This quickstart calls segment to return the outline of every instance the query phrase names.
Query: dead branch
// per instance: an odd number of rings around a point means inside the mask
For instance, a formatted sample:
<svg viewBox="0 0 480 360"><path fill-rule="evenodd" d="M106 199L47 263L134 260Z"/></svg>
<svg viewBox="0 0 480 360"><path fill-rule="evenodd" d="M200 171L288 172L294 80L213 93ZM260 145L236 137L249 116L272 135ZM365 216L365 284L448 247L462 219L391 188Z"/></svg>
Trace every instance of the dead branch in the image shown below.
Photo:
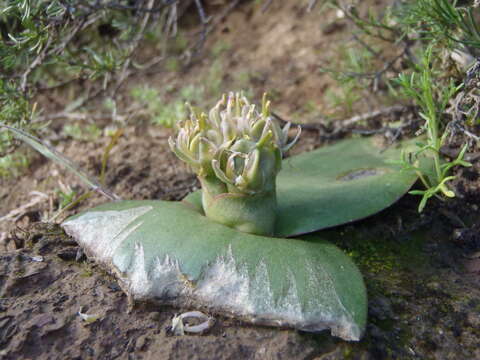
<svg viewBox="0 0 480 360"><path fill-rule="evenodd" d="M53 40L53 37L49 37L44 47L40 53L28 67L21 77L21 81L20 88L23 93L25 93L27 89L27 83L28 77L33 70L40 65L41 65L47 56L49 52L49 48Z"/></svg>
<svg viewBox="0 0 480 360"><path fill-rule="evenodd" d="M156 7L142 7L135 5L128 5L122 4L116 1L103 2L102 0L97 0L94 4L84 0L82 0L78 3L92 12L109 9L120 10L127 10L136 12L141 13L156 13L161 12L167 7L173 4L178 2L178 0L170 0L162 1L162 4Z"/></svg>
<svg viewBox="0 0 480 360"><path fill-rule="evenodd" d="M379 84L383 76L389 71L394 69L395 63L406 55L409 51L409 47L407 44L400 53L391 59L385 62L385 63L380 70L373 72L336 72L337 74L341 74L344 76L357 78L372 79L372 88L374 92L378 92Z"/></svg>
<svg viewBox="0 0 480 360"><path fill-rule="evenodd" d="M401 37L396 29L385 25L378 26L378 24L373 23L369 20L366 20L359 17L356 11L356 7L352 4L346 5L339 1L339 2L334 5L339 8L344 14L346 19L348 20L356 26L363 32L368 35L379 39L383 41L391 43L395 43ZM381 33L381 30L385 30L389 32L391 36L389 38ZM378 31L374 32L368 28L373 28Z"/></svg>
<svg viewBox="0 0 480 360"><path fill-rule="evenodd" d="M318 1L319 0L309 0L308 6L307 7L307 11L310 12L314 9Z"/></svg>
<svg viewBox="0 0 480 360"><path fill-rule="evenodd" d="M114 90L115 94L119 89L127 77L128 77L127 72L128 68L130 65L134 51L136 50L143 35L151 15L151 12L147 11L144 16L140 26L139 30L136 34L130 45L130 48L126 59L123 65L122 70ZM147 9L152 10L155 0L149 0L147 5Z"/></svg>
<svg viewBox="0 0 480 360"><path fill-rule="evenodd" d="M348 127L358 122L369 120L376 118L380 116L385 116L394 113L404 112L408 107L401 105L392 106L373 111L352 117L348 119L337 122L340 128Z"/></svg>
<svg viewBox="0 0 480 360"><path fill-rule="evenodd" d="M463 82L464 86L462 90L457 95L453 100L450 107L446 112L451 115L452 119L447 125L447 129L450 130L452 136L458 133L462 133L468 138L478 144L480 141L480 136L473 133L465 126L467 119L477 120L480 113L480 95L478 95L478 83L480 76L480 59L477 59L475 64L469 69Z"/></svg>
<svg viewBox="0 0 480 360"><path fill-rule="evenodd" d="M36 191L32 191L29 195L33 195L32 199L28 202L15 209L12 210L7 214L1 217L0 218L0 222L12 219L14 219L21 215L28 209L48 199L48 197L46 194Z"/></svg>
<svg viewBox="0 0 480 360"><path fill-rule="evenodd" d="M380 116L384 116L395 113L404 112L409 108L407 106L399 105L395 105L393 106L387 107L377 110L354 116L350 118L342 120L337 120L333 119L329 122L336 123L335 127L338 128L333 132L338 132L347 128L356 123L363 121L370 120L376 118ZM310 130L317 130L325 125L321 123L311 124L302 124L293 122L286 120L275 112L272 112L272 116L273 116L282 123L286 123L290 122L294 125L299 126L303 129ZM322 119L323 122L327 119Z"/></svg>
<svg viewBox="0 0 480 360"><path fill-rule="evenodd" d="M378 57L383 60L383 56L378 52L376 51L369 45L361 39L358 35L355 34L354 33L352 38L362 46L369 52L376 57Z"/></svg>
<svg viewBox="0 0 480 360"><path fill-rule="evenodd" d="M78 33L97 21L102 15L98 15L88 19L88 15L80 20L77 25L73 28L69 34L59 45L54 48L49 48L56 36L50 36L41 52L28 67L21 77L21 81L20 88L23 93L25 93L27 89L28 77L31 73L34 70L42 64L49 56L54 55L60 54Z"/></svg>
<svg viewBox="0 0 480 360"><path fill-rule="evenodd" d="M210 18L206 19L204 14L199 16L207 21L203 23L203 27L198 40L195 43L188 47L184 53L185 58L190 60L186 63L191 63L191 59L195 58L205 41L207 36L215 29L218 25L240 2L240 0L232 0L228 6L217 16L212 19Z"/></svg>
<svg viewBox="0 0 480 360"><path fill-rule="evenodd" d="M273 2L273 0L266 0L263 4L261 9L262 13L265 13Z"/></svg>

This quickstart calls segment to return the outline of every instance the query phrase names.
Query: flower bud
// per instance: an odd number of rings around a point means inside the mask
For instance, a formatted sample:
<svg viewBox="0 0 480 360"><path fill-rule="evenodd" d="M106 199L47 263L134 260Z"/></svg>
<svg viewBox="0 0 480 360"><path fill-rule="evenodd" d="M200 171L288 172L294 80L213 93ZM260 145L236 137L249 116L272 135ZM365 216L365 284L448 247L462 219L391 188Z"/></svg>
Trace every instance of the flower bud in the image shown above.
<svg viewBox="0 0 480 360"><path fill-rule="evenodd" d="M228 98L224 96L210 111L208 116L203 113L198 116L190 106L191 113L190 118L181 123L175 140L171 137L168 141L173 152L182 160L189 164L197 174L202 184L203 192L203 207L206 215L215 220L240 230L260 234L273 234L276 205L275 178L281 168L282 154L295 144L300 134L300 127L294 140L288 143L289 122L283 129L270 115L270 102L263 96L261 112L257 112L255 104L250 104L247 98L239 93L229 93Z"/></svg>

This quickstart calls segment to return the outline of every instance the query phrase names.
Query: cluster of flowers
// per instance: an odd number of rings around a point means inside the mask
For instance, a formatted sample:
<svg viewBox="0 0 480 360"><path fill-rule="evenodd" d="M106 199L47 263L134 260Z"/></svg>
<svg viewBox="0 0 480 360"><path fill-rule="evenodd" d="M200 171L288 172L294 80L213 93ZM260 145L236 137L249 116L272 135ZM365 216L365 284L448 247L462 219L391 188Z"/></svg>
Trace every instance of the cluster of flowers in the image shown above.
<svg viewBox="0 0 480 360"><path fill-rule="evenodd" d="M172 150L179 158L189 164L200 178L214 176L226 184L229 193L256 194L275 189L275 178L281 167L282 154L293 146L300 135L300 127L293 141L288 142L289 123L282 128L270 115L270 102L263 96L261 112L257 111L256 105L250 103L246 97L239 93L230 93L228 97L224 95L220 101L212 108L208 115L204 113L198 114L190 107L190 118L180 123L179 130L176 139L170 138L169 143Z"/></svg>

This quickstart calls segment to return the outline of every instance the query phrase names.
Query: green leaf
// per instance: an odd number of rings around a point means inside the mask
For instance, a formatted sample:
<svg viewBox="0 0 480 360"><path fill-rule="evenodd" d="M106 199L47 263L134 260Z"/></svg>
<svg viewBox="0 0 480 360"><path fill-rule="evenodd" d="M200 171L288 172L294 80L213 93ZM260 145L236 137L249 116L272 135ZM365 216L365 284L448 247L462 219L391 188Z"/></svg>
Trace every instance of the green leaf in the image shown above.
<svg viewBox="0 0 480 360"><path fill-rule="evenodd" d="M424 209L429 198L433 196L433 195L427 192L427 193L424 194L418 208L418 212L421 213Z"/></svg>
<svg viewBox="0 0 480 360"><path fill-rule="evenodd" d="M426 190L414 190L407 192L412 195L424 195L426 192Z"/></svg>
<svg viewBox="0 0 480 360"><path fill-rule="evenodd" d="M94 178L88 175L69 159L60 153L55 149L40 139L20 129L0 123L0 129L5 128L14 134L14 136L26 143L44 156L61 165L74 174L84 183L90 187L91 189L100 193L112 200L120 199L118 196L110 192L106 189Z"/></svg>
<svg viewBox="0 0 480 360"><path fill-rule="evenodd" d="M391 161L400 159L402 150L414 145L413 141L404 143L402 147L392 147L382 153L382 147L376 143L374 138L350 139L284 160L280 172L277 177L277 199L278 205L275 235L281 237L287 237L306 233L355 221L377 213L395 202L406 193L418 177L413 170L401 171L402 166ZM201 209L201 196L194 193L183 200L192 203L197 209Z"/></svg>
<svg viewBox="0 0 480 360"><path fill-rule="evenodd" d="M465 167L472 167L472 164L469 162L461 160L457 160L455 163L455 165L459 165Z"/></svg>
<svg viewBox="0 0 480 360"><path fill-rule="evenodd" d="M367 307L365 288L359 271L349 258L335 246L314 236L303 239L284 239L259 236L240 232L210 220L183 203L159 201L122 201L105 204L69 219L62 224L67 233L75 238L87 253L118 276L122 286L134 299L152 301L181 307L198 308L239 318L252 323L273 326L286 326L313 332L330 329L333 335L349 340L359 340L365 328Z"/></svg>

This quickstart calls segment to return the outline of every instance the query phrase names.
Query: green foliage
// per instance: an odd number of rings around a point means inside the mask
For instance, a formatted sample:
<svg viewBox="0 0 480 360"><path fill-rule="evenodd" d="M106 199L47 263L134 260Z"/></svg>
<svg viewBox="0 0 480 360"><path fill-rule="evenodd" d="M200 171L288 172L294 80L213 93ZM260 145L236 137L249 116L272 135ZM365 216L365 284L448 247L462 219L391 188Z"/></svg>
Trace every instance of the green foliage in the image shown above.
<svg viewBox="0 0 480 360"><path fill-rule="evenodd" d="M368 9L368 14L365 16L361 16L357 8L353 4L346 7L344 6L343 2L336 0L330 0L330 4L344 13L346 17L352 21L356 26L357 29L369 37L389 42L400 40L396 37L398 34L398 30L395 26L394 16L392 7L387 7L380 17L370 6ZM413 0L406 0L411 1Z"/></svg>
<svg viewBox="0 0 480 360"><path fill-rule="evenodd" d="M17 83L13 80L9 80L0 78L0 121L5 123L12 124L23 125L30 119L31 113L30 105L26 97L18 93L17 88Z"/></svg>
<svg viewBox="0 0 480 360"><path fill-rule="evenodd" d="M108 51L104 53L97 52L90 48L84 48L84 50L88 55L89 62L83 63L76 63L74 66L78 67L84 70L88 70L88 76L94 80L102 77L105 78L111 73L113 73L119 69L123 63L123 59L118 51L115 55L112 51Z"/></svg>
<svg viewBox="0 0 480 360"><path fill-rule="evenodd" d="M328 100L334 110L332 115L335 117L344 117L351 116L355 111L355 109L363 99L362 92L367 90L371 93L372 83L378 76L377 62L379 54L375 55L379 50L370 46L368 49L356 43L349 43L348 45L340 46L338 50L335 68L323 68L319 71L327 73L338 82L338 88L328 88L326 95Z"/></svg>
<svg viewBox="0 0 480 360"><path fill-rule="evenodd" d="M235 73L234 76L234 82L236 86L240 89L246 89L250 87L252 78L251 77L251 70L243 70L245 71L240 71ZM246 93L245 96L253 96L253 94L248 95Z"/></svg>
<svg viewBox="0 0 480 360"><path fill-rule="evenodd" d="M79 80L88 81L88 85L77 88L73 86L68 93L77 98L79 103L93 99L99 99L99 96L91 96L92 92L101 95L113 88L112 94L116 92L127 74L131 65L138 65L134 60L137 48L145 33L154 27L158 35L163 37L165 24L172 8L170 3L154 1L152 11L145 11L146 2L138 2L134 4L127 0L112 1L108 0L88 1L66 0L0 0L0 123L31 132L44 124L32 125L34 101L39 92L51 88L61 87ZM14 149L11 133L0 132L0 157L7 152L11 153ZM79 128L75 125L64 130L74 137L83 137ZM89 139L96 130L91 127L86 129ZM173 42L180 44L180 37ZM77 94L85 89L86 94ZM12 163L10 159L3 163Z"/></svg>
<svg viewBox="0 0 480 360"><path fill-rule="evenodd" d="M472 5L471 3L463 6L458 5L459 1L455 0L418 0L408 2L406 6L400 8L398 18L405 27L406 32L419 32L423 38L437 41L442 40L446 42L452 41L456 43L461 43L476 48L480 48L480 30L475 17L478 13L478 7Z"/></svg>
<svg viewBox="0 0 480 360"><path fill-rule="evenodd" d="M136 87L132 89L131 94L134 99L142 104L146 107L148 115L153 123L159 125L167 127L173 127L178 119L184 118L186 114L185 104L185 100L183 96L189 96L189 90L184 87L182 97L170 102L166 101L158 89L147 86L142 87Z"/></svg>
<svg viewBox="0 0 480 360"><path fill-rule="evenodd" d="M11 70L19 66L25 66L30 60L41 52L48 41L50 35L54 30L46 25L48 20L53 18L56 12L54 10L59 2L55 1L49 4L45 1L14 0L10 1L5 0L0 2L1 12L2 36L3 40L0 44L0 65L7 70Z"/></svg>
<svg viewBox="0 0 480 360"><path fill-rule="evenodd" d="M179 70L186 51L189 57L195 56L198 49L190 48L191 43L183 29L178 29L176 2L156 1L150 5L154 7L146 11L147 2L123 0L113 1L109 0L87 1L65 0L0 0L0 120L2 124L35 133L32 122L33 99L42 91L64 87L68 89L69 96L75 107L107 94L115 104L114 97L122 83L132 72L131 68L142 69L142 62L148 67L149 61L137 61L143 54L135 55L142 41L150 41L161 54L157 63L174 72ZM221 61L216 62L197 83L172 91L166 87L159 92L149 87L133 90L133 97L144 106L154 122L166 126L173 126L175 119L183 117L185 100L199 105L218 95L221 90L224 71ZM79 124L65 126L64 133L79 140L89 141L98 136L100 131L95 125L83 126ZM11 132L1 131L0 136L0 156L14 149ZM231 45L225 42L218 42L212 52L215 57L228 50ZM86 92L79 95L81 90L74 85L77 80L87 82L80 87ZM67 112L72 109L67 105L63 111ZM36 121L37 128L45 125ZM116 104L111 113L117 113ZM11 164L12 160L4 161Z"/></svg>
<svg viewBox="0 0 480 360"><path fill-rule="evenodd" d="M422 54L433 42L438 49L443 48L447 53L466 45L475 56L480 45L480 32L476 20L480 14L478 6L469 1L462 1L466 5L460 6L459 1L441 0L406 0L387 7L381 14L376 14L371 8L366 15L362 15L354 5L346 6L341 2L336 0L331 0L330 4L337 8L342 10L348 20L355 24L354 43L355 50L353 58L346 53L344 62L340 67L342 71L330 71L342 85L348 84L349 78L362 86L369 86L369 82L379 82L388 71L399 74L402 70L395 68L396 60L403 60L402 66L413 70L417 65L418 61L416 53ZM383 49L392 49L392 46L404 49L397 58L389 59L383 59ZM378 68L378 59L385 61L382 68ZM442 77L452 76L443 72ZM355 57L364 58L357 62ZM377 68L371 68L377 62ZM388 86L388 80L383 82Z"/></svg>
<svg viewBox="0 0 480 360"><path fill-rule="evenodd" d="M8 80L0 78L0 124L11 124L17 126L24 126L28 123L33 111L30 106L30 104L24 95L18 92L16 88L16 82L12 80ZM11 148L13 144L13 139L11 134L4 131L0 131L0 160L2 160L2 154L5 152L12 152ZM7 171L6 165L11 164L13 173L17 167L18 161L12 159L23 158L24 155L15 156L11 155L2 161L3 175ZM26 163L23 159L20 163Z"/></svg>
<svg viewBox="0 0 480 360"><path fill-rule="evenodd" d="M343 82L338 91L327 89L326 96L333 108L337 109L334 114L339 113L345 116L350 116L354 112L355 106L362 97L359 91L359 86L357 82L353 81Z"/></svg>
<svg viewBox="0 0 480 360"><path fill-rule="evenodd" d="M220 40L212 46L212 51L211 49L212 54L215 58L221 55L225 52L231 49L232 45L229 43L225 41Z"/></svg>
<svg viewBox="0 0 480 360"><path fill-rule="evenodd" d="M204 90L206 94L204 95L211 97L216 98L221 91L224 72L224 67L222 61L218 58L211 66L207 73L205 77L201 82Z"/></svg>
<svg viewBox="0 0 480 360"><path fill-rule="evenodd" d="M462 159L467 149L467 143L462 148L456 160L450 161L441 158L440 148L447 143L449 131L447 111L455 95L474 91L468 88L470 75L462 73L463 69L456 67L456 71L452 73L450 54L455 51L472 52L468 56L477 54L480 46L480 31L475 19L478 15L478 6L470 1L462 2L446 0L407 0L388 7L382 15L377 15L370 10L367 15L361 15L355 6L344 7L340 1L332 0L330 3L342 10L348 19L355 24L358 33L354 35L358 45L375 58L383 57L382 48L402 47L400 54L391 59L381 59L385 62L382 69L375 70L370 67L371 61L365 61L350 57L344 66L344 71L335 73L336 77L345 93L349 94L355 87L370 86L376 90L379 82L383 82L390 98L397 98L399 88L407 100L415 103L420 110L419 115L423 121L422 129L426 134L426 140L419 141L417 151L403 154L402 161L404 167L416 171L425 187L425 190L415 190L410 193L422 196L418 211L423 210L428 200L434 196L440 198L451 197L455 195L447 183L455 178L451 174L452 168L458 165L471 166ZM468 126L474 123L470 115L477 116L478 101L464 101L460 110L467 119L462 126ZM422 165L420 159L425 155L431 156L434 164L431 172ZM346 96L343 103L351 107L355 100L349 102ZM452 109L457 112L450 121L458 121L458 109ZM390 81L392 74L396 74L396 81ZM380 50L371 44L380 45Z"/></svg>
<svg viewBox="0 0 480 360"><path fill-rule="evenodd" d="M204 100L204 89L201 85L197 85L191 84L181 88L179 91L179 95L181 99L185 102L186 101L193 103L198 103Z"/></svg>
<svg viewBox="0 0 480 360"><path fill-rule="evenodd" d="M422 196L419 206L419 212L423 211L428 199L434 196L442 195L448 197L455 197L454 192L448 188L447 182L453 180L455 176L449 176L450 171L455 165L470 166L472 165L462 159L468 146L465 145L455 161L442 161L440 154L440 148L445 142L448 132L441 122L450 99L460 90L461 86L455 86L454 81L451 79L447 86L440 83L436 83L431 65L432 61L432 46L425 51L421 62L417 67L417 71L409 75L401 74L397 81L406 96L414 101L421 109L420 115L425 122L423 128L427 135L425 143L418 143L418 150L412 155L404 153L403 160L405 168L412 169L416 171L425 187L425 190L414 190L409 193ZM425 171L419 163L417 155L427 152L434 158L434 172Z"/></svg>
<svg viewBox="0 0 480 360"><path fill-rule="evenodd" d="M59 209L62 209L71 204L76 199L77 193L76 191L69 188L65 188L67 189L57 189L56 193L59 203Z"/></svg>
<svg viewBox="0 0 480 360"><path fill-rule="evenodd" d="M102 134L102 130L95 124L89 124L85 126L78 124L68 124L63 127L63 131L66 135L71 137L76 140L85 141L92 141L98 139Z"/></svg>
<svg viewBox="0 0 480 360"><path fill-rule="evenodd" d="M48 57L52 64L62 61L66 64L76 63L76 66L82 67L82 60L86 69L99 67L111 71L113 62L111 53L104 54L105 50L127 50L137 24L137 19L125 11L113 10L113 2L98 1L95 5L71 0L2 0L3 10L0 17L3 31L3 40L0 44L1 64L7 69L20 69L24 66L30 66L33 59L43 52L45 57ZM73 34L78 37L73 39ZM83 24L88 21L88 25ZM126 59L116 59L122 61Z"/></svg>
<svg viewBox="0 0 480 360"><path fill-rule="evenodd" d="M196 106L202 106L210 103L216 98L223 88L224 67L222 61L219 59L212 64L208 70L204 73L193 83L182 87L178 89L166 87L161 90L148 86L140 86L134 87L131 91L131 96L138 102L146 107L147 114L151 119L153 123L167 127L173 127L178 120L186 117L187 113L185 103L190 103ZM245 73L241 73L234 76L233 81L240 87L247 86L247 81L249 84L249 77ZM179 63L176 61L170 65L170 70L175 71ZM251 93L247 90L247 94Z"/></svg>
<svg viewBox="0 0 480 360"><path fill-rule="evenodd" d="M28 157L20 152L17 152L0 157L0 178L15 177L21 174L29 165Z"/></svg>
<svg viewBox="0 0 480 360"><path fill-rule="evenodd" d="M180 61L176 58L170 58L166 60L165 68L169 71L175 72L179 70L180 70Z"/></svg>
<svg viewBox="0 0 480 360"><path fill-rule="evenodd" d="M187 39L183 33L181 32L180 32L175 36L173 45L172 46L172 51L179 54L186 50L188 46L189 43Z"/></svg>

